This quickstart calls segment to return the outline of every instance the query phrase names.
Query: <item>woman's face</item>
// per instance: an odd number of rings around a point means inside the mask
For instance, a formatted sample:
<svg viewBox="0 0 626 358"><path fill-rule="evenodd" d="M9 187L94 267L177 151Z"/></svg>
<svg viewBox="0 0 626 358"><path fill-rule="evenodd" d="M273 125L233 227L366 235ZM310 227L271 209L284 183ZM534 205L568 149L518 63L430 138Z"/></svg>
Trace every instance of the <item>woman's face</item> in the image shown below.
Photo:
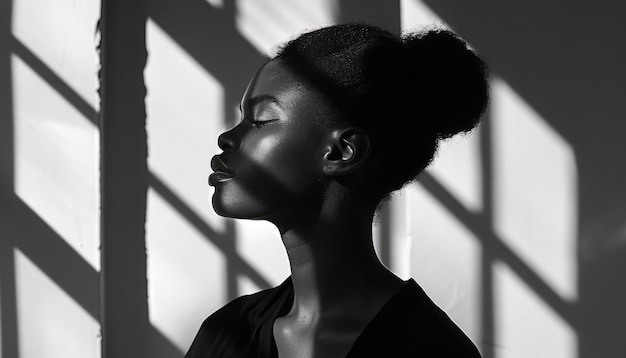
<svg viewBox="0 0 626 358"><path fill-rule="evenodd" d="M321 96L303 82L281 60L272 60L259 70L248 85L241 102L241 122L218 137L218 145L224 152L212 158L211 165L214 171L209 178L209 183L216 188L212 200L215 211L222 216L251 219L281 220L306 213L308 209L314 209L322 199L326 179L322 171L322 161L332 135L332 130L327 119L330 113Z"/></svg>

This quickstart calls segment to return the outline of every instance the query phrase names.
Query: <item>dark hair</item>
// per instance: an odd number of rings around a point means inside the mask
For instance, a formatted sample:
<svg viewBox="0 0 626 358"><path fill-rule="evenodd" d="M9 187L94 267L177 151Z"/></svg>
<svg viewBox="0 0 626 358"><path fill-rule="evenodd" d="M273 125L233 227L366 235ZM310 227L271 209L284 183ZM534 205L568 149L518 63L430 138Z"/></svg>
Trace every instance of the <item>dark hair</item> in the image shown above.
<svg viewBox="0 0 626 358"><path fill-rule="evenodd" d="M303 34L285 44L274 58L285 62L328 98L347 120L367 131L372 143L371 155L378 158L384 172L389 174L375 183L382 196L399 188L414 178L432 161L440 139L471 130L477 125L488 103L488 76L485 62L473 51L468 48L466 42L450 31L440 29L408 34L400 36L375 26L353 23L327 27ZM413 165L406 165L406 157L413 158Z"/></svg>

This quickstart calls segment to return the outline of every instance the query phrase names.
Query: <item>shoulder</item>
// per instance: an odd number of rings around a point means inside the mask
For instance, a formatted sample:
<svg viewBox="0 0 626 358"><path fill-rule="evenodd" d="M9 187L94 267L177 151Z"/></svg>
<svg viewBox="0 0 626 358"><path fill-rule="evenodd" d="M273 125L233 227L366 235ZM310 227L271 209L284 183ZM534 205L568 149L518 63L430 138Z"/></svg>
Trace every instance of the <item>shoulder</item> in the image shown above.
<svg viewBox="0 0 626 358"><path fill-rule="evenodd" d="M280 285L276 287L260 291L256 293L242 296L232 301L220 309L210 316L204 321L203 325L211 325L215 320L222 325L224 319L231 321L244 320L248 320L252 324L256 321L264 321L271 318L280 311L286 303L293 299L293 288L290 276Z"/></svg>
<svg viewBox="0 0 626 358"><path fill-rule="evenodd" d="M423 352L427 352L437 356L474 357L481 357L475 345L444 311L435 304L412 278L407 284L407 288L404 296L398 303L398 307L403 313L399 328L406 333L406 339L410 336L412 341L421 343L417 347Z"/></svg>
<svg viewBox="0 0 626 358"><path fill-rule="evenodd" d="M222 328L226 325L236 324L239 320L247 320L250 315L254 315L260 308L263 303L268 303L278 289L278 287L268 289L252 294L238 297L216 311L204 320L200 329L210 329L213 325Z"/></svg>
<svg viewBox="0 0 626 358"><path fill-rule="evenodd" d="M203 322L186 356L188 358L215 356L239 356L230 351L238 350L255 343L251 338L262 339L266 330L267 322L273 321L271 317L279 313L284 304L285 300L289 299L292 292L290 278L282 284L273 288L264 290L253 294L239 297L230 302L206 318Z"/></svg>
<svg viewBox="0 0 626 358"><path fill-rule="evenodd" d="M354 357L373 352L381 356L408 357L449 357L480 358L480 353L472 342L462 331L426 294L414 280L409 280L403 290L387 303L372 323L362 334L353 350Z"/></svg>

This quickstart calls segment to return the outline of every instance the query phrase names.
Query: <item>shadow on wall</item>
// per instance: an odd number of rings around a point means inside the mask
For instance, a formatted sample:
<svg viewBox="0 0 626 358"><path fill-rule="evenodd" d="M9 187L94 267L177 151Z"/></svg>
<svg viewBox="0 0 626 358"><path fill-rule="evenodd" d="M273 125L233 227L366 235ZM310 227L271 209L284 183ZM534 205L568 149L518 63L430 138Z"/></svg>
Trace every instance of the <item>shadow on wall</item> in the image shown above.
<svg viewBox="0 0 626 358"><path fill-rule="evenodd" d="M626 5L616 1L587 8L583 0L550 6L535 0L517 4L507 4L459 1L424 1L456 30L463 34L491 63L493 72L503 77L563 136L571 143L576 153L579 181L579 299L573 307L558 307L559 303L524 264L499 243L488 227L481 226L485 218L471 216L430 177L424 176L424 186L464 223L482 237L487 252L504 258L561 313L578 334L580 358L626 356L626 348L621 340L626 332L626 288L622 283L621 273L626 272L626 186L626 167L622 166L623 140L626 124L620 120L626 116L623 100L626 96L626 72L621 68L626 61L626 44L620 38L626 29L620 16L626 11ZM68 247L57 234L13 194L13 102L11 81L0 81L0 284L2 356L18 358L16 298L13 248L18 247L95 319L99 319L98 273ZM263 63L264 58L239 32L235 24L235 1L224 1L223 8L217 8L202 0L149 0L147 15L221 83L224 89L224 108L229 109L236 106L251 74ZM235 231L232 227L219 238L158 178L146 172L145 180L227 256L227 285L229 298L237 296L236 275L244 274L261 286L269 286L265 279L236 255ZM355 19L384 25L391 29L399 30L399 2L339 0L338 23ZM0 78L11 79L11 53L22 51L20 57L27 60L30 56L11 35L11 0L0 5L3 26L0 35ZM77 99L45 66L37 65L35 56L30 63L42 77L88 118L95 118L95 111ZM182 356L182 352L156 330L146 332L149 356L159 358ZM484 274L484 337L490 337L493 319L489 273ZM483 163L490 163L489 150L483 150ZM231 112L227 111L225 121L232 123ZM140 149L146 144L138 140L134 145ZM145 290L132 293L146 298ZM485 172L488 185L490 172L488 164ZM486 351L485 358L493 357L493 352Z"/></svg>
<svg viewBox="0 0 626 358"><path fill-rule="evenodd" d="M0 242L1 298L2 356L19 357L18 318L14 256L14 247L24 252L49 278L94 319L100 321L100 274L72 250L52 228L14 194L13 90L11 80L0 83L0 116L0 159L1 169ZM154 0L148 2L147 15L161 27L198 62L221 82L225 89L224 108L235 108L250 76L263 63L264 57L236 30L234 1L227 1L220 10L201 0L188 0L178 1ZM64 99L95 125L98 112L64 83L62 79L17 39L11 33L12 1L2 3L2 31L0 39L0 70L6 80L12 77L11 56L16 55ZM145 171L145 177L137 179L136 183L145 182L158 192L190 222L214 242L228 258L227 276L229 274L228 294L231 299L237 295L234 280L237 274L245 274L260 286L267 287L268 283L243 261L237 259L233 230L218 237L185 207L183 202L157 177ZM399 27L399 5L394 2L393 6L379 4L364 7L354 1L340 4L341 21L357 19L388 24ZM137 336L137 342L145 342L147 347L128 348L136 352L147 351L151 357L167 357L182 356L183 352L150 326L147 321L132 327L145 327L147 332L133 332L127 336ZM146 299L145 285L140 284L135 287L136 292L125 292L125 297ZM142 140L135 140L127 150L143 153L146 143ZM131 107L138 112L125 115L144 119L143 109L136 106ZM130 211L131 217L140 218L135 212L138 205L121 211ZM136 186L135 192L145 192L146 187ZM137 222L133 227L142 227L144 222ZM122 193L129 188L118 187ZM228 115L226 121L233 122ZM143 316L139 312L135 318Z"/></svg>
<svg viewBox="0 0 626 358"><path fill-rule="evenodd" d="M571 323L579 338L579 357L621 357L626 355L626 346L622 340L626 331L626 290L622 276L626 269L626 168L622 163L626 147L622 138L626 128L626 108L623 101L626 96L626 72L623 68L626 58L626 43L621 39L626 27L620 17L626 10L626 5L618 0L592 4L582 1L547 3L538 1L522 2L434 1L426 0L427 4L450 25L469 39L479 52L489 59L493 73L503 77L561 135L571 144L576 154L579 180L578 255L579 298L566 320ZM527 139L532 146L532 138Z"/></svg>
<svg viewBox="0 0 626 358"><path fill-rule="evenodd" d="M204 1L194 0L187 0L176 2L161 0L153 0L149 2L148 18L220 84L223 103L215 104L225 109L223 127L228 127L238 119L232 110L238 106L242 94L252 74L266 61L266 57L257 49L258 45L242 35L241 30L237 25L237 16L240 9L235 8L235 2L226 2L220 6L215 7ZM173 208L225 257L225 271L226 295L229 300L240 295L240 280L243 276L257 287L264 288L272 286L266 278L245 260L237 250L239 240L235 226L229 221L223 230L214 229L187 204L183 197L177 196L175 188L168 188L167 178L151 173L150 186ZM392 28L399 29L399 3L393 2L394 6L380 2L363 7L355 2L340 2L335 14L337 21L359 20L387 24ZM153 352L154 356L159 356L160 352ZM270 27L276 24L266 24ZM206 138L214 141L216 138Z"/></svg>

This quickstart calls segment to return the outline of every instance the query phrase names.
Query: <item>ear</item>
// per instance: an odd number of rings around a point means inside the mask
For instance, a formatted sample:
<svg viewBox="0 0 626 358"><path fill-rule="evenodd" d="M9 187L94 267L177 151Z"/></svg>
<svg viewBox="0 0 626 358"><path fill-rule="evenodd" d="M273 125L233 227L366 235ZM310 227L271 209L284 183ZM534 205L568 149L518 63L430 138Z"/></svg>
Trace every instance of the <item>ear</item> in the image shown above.
<svg viewBox="0 0 626 358"><path fill-rule="evenodd" d="M354 172L358 167L364 163L368 156L370 151L370 142L369 137L366 132L358 128L351 127L346 129L338 130L334 132L328 149L324 156L323 173L330 176L339 176L348 174Z"/></svg>

